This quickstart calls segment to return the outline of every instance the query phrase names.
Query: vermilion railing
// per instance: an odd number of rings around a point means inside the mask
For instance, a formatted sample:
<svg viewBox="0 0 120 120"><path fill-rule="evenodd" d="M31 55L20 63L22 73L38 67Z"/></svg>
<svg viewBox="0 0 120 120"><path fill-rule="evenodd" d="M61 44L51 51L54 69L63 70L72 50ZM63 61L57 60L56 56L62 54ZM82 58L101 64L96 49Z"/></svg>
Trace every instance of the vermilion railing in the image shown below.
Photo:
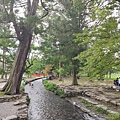
<svg viewBox="0 0 120 120"><path fill-rule="evenodd" d="M41 73L36 73L31 75L33 76L31 77L47 77L47 74Z"/></svg>

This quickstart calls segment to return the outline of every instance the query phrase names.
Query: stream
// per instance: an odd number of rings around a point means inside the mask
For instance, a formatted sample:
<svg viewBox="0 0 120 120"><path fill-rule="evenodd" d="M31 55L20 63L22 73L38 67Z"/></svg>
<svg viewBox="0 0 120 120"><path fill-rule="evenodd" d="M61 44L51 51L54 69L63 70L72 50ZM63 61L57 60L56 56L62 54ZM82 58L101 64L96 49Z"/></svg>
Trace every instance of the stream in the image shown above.
<svg viewBox="0 0 120 120"><path fill-rule="evenodd" d="M44 87L44 85L42 83L42 79L40 79L33 82L33 87L29 85L29 84L25 86L25 92L27 92L29 96L30 100L30 102L28 110L28 120L99 120L96 118L94 118L83 112L79 109L64 99L63 99L51 92L46 90Z"/></svg>

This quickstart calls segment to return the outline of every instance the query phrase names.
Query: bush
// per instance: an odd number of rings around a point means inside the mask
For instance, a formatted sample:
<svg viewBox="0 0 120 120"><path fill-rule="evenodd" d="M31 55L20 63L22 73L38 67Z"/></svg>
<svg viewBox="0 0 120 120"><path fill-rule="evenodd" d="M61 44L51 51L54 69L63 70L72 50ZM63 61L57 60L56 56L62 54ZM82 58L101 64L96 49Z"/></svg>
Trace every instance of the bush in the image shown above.
<svg viewBox="0 0 120 120"><path fill-rule="evenodd" d="M55 94L59 95L61 98L65 98L66 96L62 90L58 89L55 91Z"/></svg>
<svg viewBox="0 0 120 120"><path fill-rule="evenodd" d="M58 88L55 84L48 82L48 80L44 80L43 83L46 89L53 92L57 95L58 95L62 98L65 98L65 95L63 91L59 89Z"/></svg>
<svg viewBox="0 0 120 120"><path fill-rule="evenodd" d="M46 80L44 80L43 83L47 90L54 92L57 90L57 86L56 85L51 83Z"/></svg>

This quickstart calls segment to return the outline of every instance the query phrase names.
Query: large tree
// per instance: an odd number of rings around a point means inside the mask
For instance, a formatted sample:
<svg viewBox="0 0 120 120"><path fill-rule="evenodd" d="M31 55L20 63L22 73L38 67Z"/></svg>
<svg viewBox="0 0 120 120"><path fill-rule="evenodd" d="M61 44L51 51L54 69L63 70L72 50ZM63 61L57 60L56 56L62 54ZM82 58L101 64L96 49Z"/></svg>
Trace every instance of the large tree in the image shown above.
<svg viewBox="0 0 120 120"><path fill-rule="evenodd" d="M24 68L26 61L28 52L30 49L31 39L32 41L33 30L36 25L37 16L36 13L39 3L39 0L16 0L18 1L12 0L2 0L0 1L2 12L0 15L2 16L1 19L2 22L6 22L6 24L13 25L12 31L14 31L16 35L16 39L19 40L19 44L17 52L14 60L13 67L12 67L9 79L5 86L3 87L3 91L7 94L16 94L20 93L20 87L22 79L23 71L24 73ZM43 10L47 11L46 14L44 11L38 14L41 20L44 16L48 14L48 12L41 0L41 5L43 9ZM41 15L42 13L43 15L43 16Z"/></svg>
<svg viewBox="0 0 120 120"><path fill-rule="evenodd" d="M115 15L114 12L116 12L115 9L119 11L119 6L118 2L114 3L112 2L105 4L105 2L101 3L101 0L99 1L95 1L91 4L89 8L91 8L89 12L93 13L89 15L90 19L94 24L91 24L88 29L85 29L84 32L76 35L77 40L83 45L87 45L88 47L88 49L80 54L78 57L79 60L83 60L86 61L84 69L84 72L89 73L87 74L91 77L98 77L101 79L103 79L105 74L112 70L112 68L116 66L116 67L119 66L119 58L120 60L119 54L120 50L119 47L120 40L119 35L120 37L120 31L118 28L119 16ZM97 7L95 7L93 9L93 5Z"/></svg>
<svg viewBox="0 0 120 120"><path fill-rule="evenodd" d="M60 1L60 0L58 1L62 4L61 5L58 9L60 9L58 13L58 11L55 11L53 15L53 12L50 17L49 15L47 19L48 24L48 28L46 29L47 34L45 34L46 40L47 41L45 41L48 46L49 43L49 49L45 46L46 48L44 49L48 50L48 52L52 54L51 56L53 59L53 56L58 57L59 71L62 69L68 68L69 64L71 66L72 64L72 70L71 70L73 74L73 85L77 85L77 78L76 76L78 72L79 64L78 60L71 59L74 58L80 52L84 50L84 47L76 45L78 44L74 42L74 33L82 32L82 30L85 26L85 7L86 3L82 2L78 1L80 0L72 1L68 0L64 1ZM61 80L61 75L60 78Z"/></svg>

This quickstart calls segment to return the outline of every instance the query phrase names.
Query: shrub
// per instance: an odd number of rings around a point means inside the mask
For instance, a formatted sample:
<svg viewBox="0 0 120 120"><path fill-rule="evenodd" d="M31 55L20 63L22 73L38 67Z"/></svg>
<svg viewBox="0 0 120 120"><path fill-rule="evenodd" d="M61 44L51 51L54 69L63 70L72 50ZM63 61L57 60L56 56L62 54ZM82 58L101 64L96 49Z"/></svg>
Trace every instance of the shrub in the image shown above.
<svg viewBox="0 0 120 120"><path fill-rule="evenodd" d="M55 91L55 94L59 95L61 98L65 98L66 96L62 90L58 89Z"/></svg>
<svg viewBox="0 0 120 120"><path fill-rule="evenodd" d="M58 88L55 84L51 83L46 80L44 80L43 83L47 90L51 91L58 95L62 98L65 98L65 95L63 91L59 89Z"/></svg>

